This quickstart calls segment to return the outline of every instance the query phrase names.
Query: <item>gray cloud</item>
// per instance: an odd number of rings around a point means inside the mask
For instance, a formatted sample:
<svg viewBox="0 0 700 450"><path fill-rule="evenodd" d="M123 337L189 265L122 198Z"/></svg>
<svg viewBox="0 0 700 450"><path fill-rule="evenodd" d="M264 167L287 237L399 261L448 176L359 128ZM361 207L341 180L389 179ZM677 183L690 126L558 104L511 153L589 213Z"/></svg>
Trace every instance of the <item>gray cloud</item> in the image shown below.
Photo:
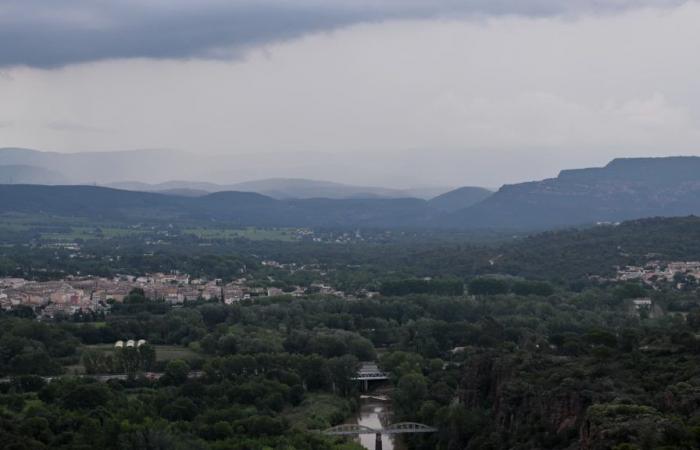
<svg viewBox="0 0 700 450"><path fill-rule="evenodd" d="M68 64L117 58L213 58L231 55L252 46L296 37L307 33L329 30L358 23L397 19L433 18L438 17L507 15L540 16L614 13L632 8L674 6L687 2L683 0L390 0L258 0L254 1L194 0L152 0L147 2L134 0L5 0L0 5L0 67L22 65L46 68L63 66Z"/></svg>
<svg viewBox="0 0 700 450"><path fill-rule="evenodd" d="M46 128L56 131L76 132L95 133L104 133L114 131L104 128L91 126L80 123L67 120L51 120L53 121L48 121L43 124Z"/></svg>

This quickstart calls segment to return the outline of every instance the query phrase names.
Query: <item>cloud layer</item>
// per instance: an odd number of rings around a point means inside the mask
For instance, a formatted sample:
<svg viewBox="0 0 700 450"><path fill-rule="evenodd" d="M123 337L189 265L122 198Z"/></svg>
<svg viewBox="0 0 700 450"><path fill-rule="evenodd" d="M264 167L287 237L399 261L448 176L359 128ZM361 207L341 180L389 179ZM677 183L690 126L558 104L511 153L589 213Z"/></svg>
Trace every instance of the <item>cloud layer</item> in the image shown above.
<svg viewBox="0 0 700 450"><path fill-rule="evenodd" d="M0 6L0 67L22 65L49 68L90 61L123 58L212 58L229 57L252 46L297 37L306 33L330 30L353 24L397 19L438 18L515 15L530 17L543 17L557 15L604 14L646 7L667 7L682 4L682 0L388 0L102 0L4 0Z"/></svg>
<svg viewBox="0 0 700 450"><path fill-rule="evenodd" d="M635 9L627 3L605 1L603 10L586 1L497 2L469 3L471 14L489 14L487 18L464 20L456 6L439 10L417 0L400 7L385 0L371 17L409 11L416 17L356 23L350 6L342 15L347 26L290 40L251 25L249 45L228 47L219 39L207 38L206 45L183 47L168 45L149 47L157 58L134 58L127 45L118 59L86 41L87 54L100 60L68 65L66 59L53 59L54 69L44 70L49 61L30 52L40 67L15 66L0 68L0 145L69 152L145 148L177 148L198 155L226 155L230 163L210 166L201 162L184 167L177 177L224 182L271 177L303 177L373 185L496 185L556 175L559 169L604 164L614 157L696 154L700 153L700 4L692 2L676 7ZM60 15L47 8L23 19L16 8L12 18L63 24L64 28L114 30L138 20L113 2L101 1L101 9L61 9ZM160 0L149 0L150 13L137 17L150 37L168 31L143 25L163 21ZM169 3L178 6L171 14L185 20L192 3ZM199 13L210 14L214 7L226 9L229 2L210 2ZM8 2L0 2L0 14L7 19ZM245 49L240 58L222 57ZM298 1L278 4L299 9ZM325 18L318 27L326 29L331 21Z"/></svg>

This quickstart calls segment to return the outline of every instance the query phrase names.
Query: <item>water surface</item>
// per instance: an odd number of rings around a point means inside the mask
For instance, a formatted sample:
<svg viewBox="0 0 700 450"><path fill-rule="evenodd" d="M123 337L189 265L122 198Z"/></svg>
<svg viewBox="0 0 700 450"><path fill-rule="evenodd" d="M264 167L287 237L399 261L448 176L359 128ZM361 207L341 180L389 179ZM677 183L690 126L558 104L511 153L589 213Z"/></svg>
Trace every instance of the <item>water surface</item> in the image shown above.
<svg viewBox="0 0 700 450"><path fill-rule="evenodd" d="M362 395L360 398L360 406L356 420L357 424L369 427L375 429L382 429L391 423L391 403L388 396L379 394L375 395ZM400 438L387 435L382 435L382 442L383 450L405 450L405 446L401 445ZM376 438L374 434L365 434L360 436L360 442L362 446L369 450L374 450Z"/></svg>

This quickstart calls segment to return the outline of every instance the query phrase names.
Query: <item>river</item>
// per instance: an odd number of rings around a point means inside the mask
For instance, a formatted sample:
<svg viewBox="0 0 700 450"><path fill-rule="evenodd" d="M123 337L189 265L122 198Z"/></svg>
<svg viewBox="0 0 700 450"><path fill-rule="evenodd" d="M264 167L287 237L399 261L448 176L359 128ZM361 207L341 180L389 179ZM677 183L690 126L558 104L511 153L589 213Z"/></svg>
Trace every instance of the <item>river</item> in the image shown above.
<svg viewBox="0 0 700 450"><path fill-rule="evenodd" d="M369 427L375 429L381 429L391 423L391 402L387 394L378 392L374 394L364 395L360 396L360 407L356 419L357 424ZM382 435L382 450L406 450L400 441L400 437L396 436ZM362 446L369 450L375 450L375 434L364 434L360 436L360 442Z"/></svg>

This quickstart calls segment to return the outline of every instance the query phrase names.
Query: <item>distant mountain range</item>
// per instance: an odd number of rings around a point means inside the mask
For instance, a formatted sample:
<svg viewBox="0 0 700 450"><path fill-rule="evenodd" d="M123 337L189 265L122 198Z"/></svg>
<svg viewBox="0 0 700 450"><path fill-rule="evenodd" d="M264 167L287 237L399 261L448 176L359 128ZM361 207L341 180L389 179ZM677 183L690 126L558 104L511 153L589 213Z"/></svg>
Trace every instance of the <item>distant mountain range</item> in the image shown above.
<svg viewBox="0 0 700 450"><path fill-rule="evenodd" d="M0 184L46 184L50 185L59 184L64 184L68 181L66 177L55 171L39 167L24 165L0 165Z"/></svg>
<svg viewBox="0 0 700 450"><path fill-rule="evenodd" d="M110 183L105 186L119 189L149 192L155 192L189 196L200 196L215 192L230 191L254 192L278 199L297 199L320 198L342 199L359 198L418 198L429 199L450 190L449 188L433 188L395 189L379 187L357 186L333 182L303 179L281 178L272 178L224 185L212 183L184 181L170 181L162 183L152 184L137 182L122 182Z"/></svg>
<svg viewBox="0 0 700 450"><path fill-rule="evenodd" d="M229 191L208 193L211 184L163 184L157 186L168 193L139 192L91 186L0 185L0 212L44 212L49 214L142 220L202 220L256 226L361 227L442 227L460 229L490 228L495 229L534 230L593 224L657 216L682 216L700 214L700 157L695 157L617 159L601 168L562 171L557 178L505 186L493 194L478 188L460 188L427 200L415 198L388 198L367 194L367 188L349 188L345 185L304 180L265 180L260 182L227 186L245 190L266 190L276 197L248 192ZM277 191L282 186L296 195L316 197L319 192L327 193L326 198L286 198L285 192ZM131 189L151 190L153 185L129 185ZM352 197L352 193L363 198L329 198L335 193Z"/></svg>
<svg viewBox="0 0 700 450"><path fill-rule="evenodd" d="M183 152L168 150L142 150L107 152L59 153L17 148L0 148L0 184L56 184L97 185L129 190L189 196L201 196L207 193L226 191L243 191L260 193L277 199L310 198L421 198L426 200L449 191L454 187L420 187L409 189L396 189L372 186L359 186L334 182L288 177L276 177L236 183L229 180L242 179L241 173L265 173L264 167L259 167L245 157L221 156L211 156L201 157ZM211 180L214 172L218 174L214 178L228 180L227 182L177 181L170 180ZM17 171L18 167L24 167L22 174Z"/></svg>

